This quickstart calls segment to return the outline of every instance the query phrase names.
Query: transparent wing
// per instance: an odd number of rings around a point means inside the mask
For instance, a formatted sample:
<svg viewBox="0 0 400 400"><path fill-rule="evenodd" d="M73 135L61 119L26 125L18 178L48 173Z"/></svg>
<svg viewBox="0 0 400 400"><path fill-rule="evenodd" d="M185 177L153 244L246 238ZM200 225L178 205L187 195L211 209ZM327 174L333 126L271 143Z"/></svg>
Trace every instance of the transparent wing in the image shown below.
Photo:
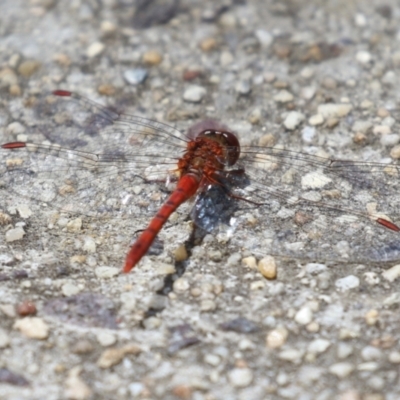
<svg viewBox="0 0 400 400"><path fill-rule="evenodd" d="M400 199L398 195L400 189L399 166L375 163L355 162L323 158L289 151L258 147L243 148L243 156L240 162L246 166L246 171L251 183L245 189L236 193L258 204L256 208L248 204L248 217L260 232L264 243L256 243L248 236L247 245L254 250L260 246L266 253L307 259L355 262L386 262L400 260L400 235L395 224L400 221ZM245 201L241 208L246 208Z"/></svg>
<svg viewBox="0 0 400 400"><path fill-rule="evenodd" d="M33 199L62 211L75 212L85 215L98 217L106 214L123 216L152 209L151 205L159 206L160 200L153 194L158 189L148 183L165 183L167 177L175 171L177 161L186 147L186 139L182 137L178 130L158 122L139 117L116 113L77 95L71 94L72 99L56 98L47 98L45 106L41 104L39 108L41 115L46 114L46 122L37 129L48 139L39 143L23 143L15 142L0 151L0 177L2 189L15 194L19 197ZM68 145L79 149L66 148L61 145Z"/></svg>

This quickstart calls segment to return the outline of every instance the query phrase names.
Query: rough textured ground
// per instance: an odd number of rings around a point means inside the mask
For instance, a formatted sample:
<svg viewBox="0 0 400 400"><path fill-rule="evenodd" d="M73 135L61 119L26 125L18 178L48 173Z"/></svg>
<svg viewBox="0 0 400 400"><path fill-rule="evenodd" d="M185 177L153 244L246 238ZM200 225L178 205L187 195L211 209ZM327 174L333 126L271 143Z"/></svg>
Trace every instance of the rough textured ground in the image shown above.
<svg viewBox="0 0 400 400"><path fill-rule="evenodd" d="M168 295L157 294L174 265L173 251L188 238L190 227L184 216L190 208L184 207L163 235L164 249L145 259L129 276L118 273L132 233L147 223L145 218L129 224L117 219L102 227L68 216L56 225L50 221L53 210L43 210L38 203L22 202L9 193L0 199L1 222L0 251L0 399L244 399L392 400L400 398L399 366L400 362L398 269L376 264L312 263L293 260L280 262L276 281L267 281L254 266L261 256L242 251L239 237L232 239L213 233L194 249L184 272ZM1 0L0 23L0 142L36 138L43 134L37 106L45 93L60 87L76 91L104 104L116 105L185 128L193 121L203 116L217 117L234 127L248 143L263 137L296 150L358 160L393 161L400 157L398 116L400 51L400 8L396 1L239 1L200 1L138 2L136 12L132 1ZM318 114L318 106L328 102L353 105L350 114L326 118ZM292 120L286 120L289 111L297 111ZM0 155L1 169L8 157Z"/></svg>

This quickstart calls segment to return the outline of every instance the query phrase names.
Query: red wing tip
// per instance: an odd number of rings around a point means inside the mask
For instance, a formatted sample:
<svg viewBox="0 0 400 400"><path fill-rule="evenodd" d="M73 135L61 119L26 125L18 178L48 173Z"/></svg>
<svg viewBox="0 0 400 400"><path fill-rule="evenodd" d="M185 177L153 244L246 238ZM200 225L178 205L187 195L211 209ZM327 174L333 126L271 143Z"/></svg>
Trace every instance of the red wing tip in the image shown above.
<svg viewBox="0 0 400 400"><path fill-rule="evenodd" d="M377 221L380 224L394 231L398 232L400 231L400 227L399 227L395 224L387 220L382 218L378 218Z"/></svg>
<svg viewBox="0 0 400 400"><path fill-rule="evenodd" d="M72 92L66 90L62 90L58 89L59 90L55 90L51 93L56 96L68 97L72 96Z"/></svg>
<svg viewBox="0 0 400 400"><path fill-rule="evenodd" d="M26 143L24 142L11 142L3 144L0 146L5 149L13 149L26 147Z"/></svg>

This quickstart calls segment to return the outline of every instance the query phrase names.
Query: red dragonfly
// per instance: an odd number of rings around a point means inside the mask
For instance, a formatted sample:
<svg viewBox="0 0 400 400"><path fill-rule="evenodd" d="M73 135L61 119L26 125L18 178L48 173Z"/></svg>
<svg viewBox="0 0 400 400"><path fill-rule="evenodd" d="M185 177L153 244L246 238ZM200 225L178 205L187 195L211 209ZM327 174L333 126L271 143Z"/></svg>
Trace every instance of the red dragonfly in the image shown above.
<svg viewBox="0 0 400 400"><path fill-rule="evenodd" d="M77 212L97 218L106 215L136 216L150 207L155 185L164 182L177 186L129 250L123 270L128 273L146 253L157 235L172 213L183 203L198 194L194 208L195 224L206 230L211 230L225 209L223 202L235 201L250 212L252 221L259 221L262 243L255 243L248 235L249 213L239 213L235 226L247 229L239 242L251 250L261 247L265 253L312 260L327 260L351 262L386 262L400 259L399 228L390 218L399 218L399 165L352 161L325 158L275 147L251 146L240 146L238 136L222 123L212 120L206 120L193 125L185 135L171 126L141 117L115 112L74 93L57 89L43 106L46 112L52 114L54 125L42 127L40 132L52 140L39 142L15 141L3 144L0 156L0 190L5 190L67 212ZM215 201L211 193L216 187L220 192ZM66 103L61 100L66 98L74 100ZM100 144L103 152L95 151ZM152 188L143 191L143 186Z"/></svg>

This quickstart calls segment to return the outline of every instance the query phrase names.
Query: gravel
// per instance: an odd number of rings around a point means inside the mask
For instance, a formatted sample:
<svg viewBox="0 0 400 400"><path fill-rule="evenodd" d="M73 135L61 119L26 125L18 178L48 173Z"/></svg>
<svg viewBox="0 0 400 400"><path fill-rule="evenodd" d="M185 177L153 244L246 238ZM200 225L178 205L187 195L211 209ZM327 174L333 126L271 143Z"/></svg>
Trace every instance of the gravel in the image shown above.
<svg viewBox="0 0 400 400"><path fill-rule="evenodd" d="M63 210L33 201L35 185L23 200L13 192L0 191L0 380L2 397L8 400L63 399L239 399L393 400L400 398L399 379L399 265L374 262L352 264L318 259L325 249L315 249L315 259L291 259L252 250L269 246L271 219L275 218L274 201L264 219L252 205L229 221L229 228L210 233L189 252L175 252L188 239L191 227L186 218L192 205L183 205L160 234L161 250L144 258L129 275L120 274L124 255L137 230L143 229L167 190L161 183L151 197L134 201L143 188L141 183L122 194L127 203L142 210L125 219L116 209L114 221L70 212L67 200ZM398 89L400 7L396 2L366 1L226 1L222 6L212 1L135 2L136 16L130 2L61 2L42 0L29 2L29 13L23 0L3 0L0 22L0 143L29 140L79 149L83 141L94 140L100 153L104 137L82 130L79 137L70 136L69 129L80 127L77 121L66 120L62 110L54 111L49 91L59 88L74 90L117 111L124 111L173 125L183 132L193 121L206 117L222 120L238 131L244 144L288 149L318 156L390 163L400 159ZM309 199L321 188L325 199L339 194L330 192L330 181L321 168L299 176ZM19 163L17 151L5 160L0 154L0 179L6 168ZM54 119L66 126L57 137L50 127ZM357 221L352 221L342 235L357 234ZM111 182L117 196L126 175ZM34 304L35 314L20 311L22 304ZM106 198L103 211L114 209L113 199ZM319 233L304 229L302 241ZM284 209L279 212L282 221L290 217ZM278 239L283 241L293 233L286 231ZM234 226L239 223L244 226L239 236ZM75 190L74 182L68 182L66 190ZM378 201L373 193L368 203ZM31 165L31 177L37 166Z"/></svg>

